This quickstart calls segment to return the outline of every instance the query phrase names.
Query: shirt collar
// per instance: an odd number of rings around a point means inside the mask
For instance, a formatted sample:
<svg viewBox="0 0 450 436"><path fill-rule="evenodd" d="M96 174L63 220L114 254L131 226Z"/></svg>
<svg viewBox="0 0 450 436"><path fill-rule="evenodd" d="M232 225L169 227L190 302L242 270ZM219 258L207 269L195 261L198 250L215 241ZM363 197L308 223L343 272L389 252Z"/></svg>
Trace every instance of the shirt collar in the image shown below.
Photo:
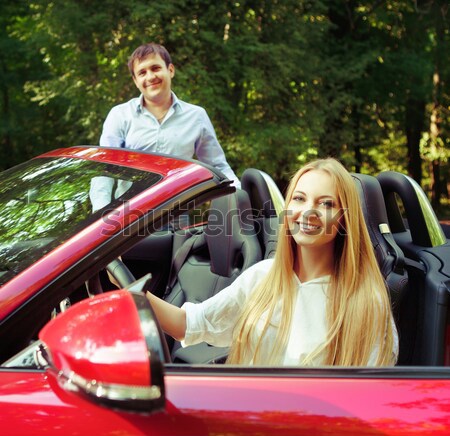
<svg viewBox="0 0 450 436"><path fill-rule="evenodd" d="M301 285L312 284L329 284L331 281L331 275L327 275L319 277L316 278L305 282L301 282L297 275L295 273L294 276L296 279L297 283Z"/></svg>
<svg viewBox="0 0 450 436"><path fill-rule="evenodd" d="M171 91L172 97L172 105L171 107L175 110L173 111L177 110L182 111L182 106L180 103L180 101L176 95L173 91Z"/></svg>
<svg viewBox="0 0 450 436"><path fill-rule="evenodd" d="M171 91L172 101L172 106L171 106L175 111L178 106L179 110L183 110L180 104L180 101L176 95L173 91ZM143 112L144 104L144 98L143 94L141 94L138 100L136 108L136 111L141 113Z"/></svg>
<svg viewBox="0 0 450 436"><path fill-rule="evenodd" d="M143 94L141 94L139 98L137 103L136 110L138 112L142 112L144 107L143 102Z"/></svg>

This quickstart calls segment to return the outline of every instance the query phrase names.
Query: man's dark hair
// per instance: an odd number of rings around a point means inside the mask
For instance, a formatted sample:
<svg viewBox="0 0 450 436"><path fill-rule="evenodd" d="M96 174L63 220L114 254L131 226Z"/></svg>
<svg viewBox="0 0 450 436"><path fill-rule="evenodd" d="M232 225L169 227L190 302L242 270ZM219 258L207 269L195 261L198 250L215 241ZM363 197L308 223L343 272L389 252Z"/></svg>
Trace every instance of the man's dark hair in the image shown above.
<svg viewBox="0 0 450 436"><path fill-rule="evenodd" d="M148 56L154 54L159 54L164 61L167 67L172 63L171 57L169 53L165 47L159 44L155 43L148 43L138 47L131 55L128 60L128 66L129 70L134 78L134 69L133 71L135 61L140 61L144 59Z"/></svg>

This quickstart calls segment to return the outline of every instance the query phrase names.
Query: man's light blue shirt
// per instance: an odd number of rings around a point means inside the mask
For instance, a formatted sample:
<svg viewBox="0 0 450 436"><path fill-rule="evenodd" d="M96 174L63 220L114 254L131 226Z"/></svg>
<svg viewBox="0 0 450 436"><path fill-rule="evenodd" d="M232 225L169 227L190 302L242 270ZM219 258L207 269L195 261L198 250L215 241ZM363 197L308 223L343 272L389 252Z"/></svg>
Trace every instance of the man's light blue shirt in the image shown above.
<svg viewBox="0 0 450 436"><path fill-rule="evenodd" d="M143 96L134 98L127 102L113 107L109 113L104 123L103 130L100 140L100 146L122 147L167 154L182 158L190 159L195 156L199 160L222 171L225 176L234 182L235 187L240 187L239 181L227 161L222 148L218 141L212 124L204 108L179 100L172 91L172 105L161 123L143 105Z"/></svg>

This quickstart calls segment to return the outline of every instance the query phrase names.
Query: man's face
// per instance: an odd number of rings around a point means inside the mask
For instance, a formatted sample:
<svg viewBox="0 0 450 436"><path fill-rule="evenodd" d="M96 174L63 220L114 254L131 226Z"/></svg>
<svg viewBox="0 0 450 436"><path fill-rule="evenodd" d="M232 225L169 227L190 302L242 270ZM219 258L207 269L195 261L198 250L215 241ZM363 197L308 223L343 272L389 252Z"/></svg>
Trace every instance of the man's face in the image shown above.
<svg viewBox="0 0 450 436"><path fill-rule="evenodd" d="M159 54L153 54L148 56L140 61L135 60L133 67L134 76L133 79L135 84L143 95L146 104L162 104L167 102L171 97L171 79L174 77L175 71L173 64L166 65L164 61Z"/></svg>

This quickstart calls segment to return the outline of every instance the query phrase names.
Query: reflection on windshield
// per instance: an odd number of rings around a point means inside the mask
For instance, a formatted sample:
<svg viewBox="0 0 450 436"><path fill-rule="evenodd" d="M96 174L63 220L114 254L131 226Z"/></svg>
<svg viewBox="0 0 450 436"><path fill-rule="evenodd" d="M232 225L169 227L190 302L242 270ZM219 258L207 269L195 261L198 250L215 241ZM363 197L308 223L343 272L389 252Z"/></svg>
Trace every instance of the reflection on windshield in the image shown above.
<svg viewBox="0 0 450 436"><path fill-rule="evenodd" d="M103 209L107 206L114 207L157 182L162 176L119 166L77 159L58 158L60 159L35 159L4 172L0 176L0 285L2 284L101 216ZM101 196L101 188L96 194L95 185L98 180L106 181L115 189L110 192L108 201L96 206L92 199L95 195ZM115 197L111 202L111 192Z"/></svg>
<svg viewBox="0 0 450 436"><path fill-rule="evenodd" d="M132 181L120 179L115 179L111 177L99 176L91 179L90 197L93 212L101 209L107 206L114 199L119 198L132 187Z"/></svg>

